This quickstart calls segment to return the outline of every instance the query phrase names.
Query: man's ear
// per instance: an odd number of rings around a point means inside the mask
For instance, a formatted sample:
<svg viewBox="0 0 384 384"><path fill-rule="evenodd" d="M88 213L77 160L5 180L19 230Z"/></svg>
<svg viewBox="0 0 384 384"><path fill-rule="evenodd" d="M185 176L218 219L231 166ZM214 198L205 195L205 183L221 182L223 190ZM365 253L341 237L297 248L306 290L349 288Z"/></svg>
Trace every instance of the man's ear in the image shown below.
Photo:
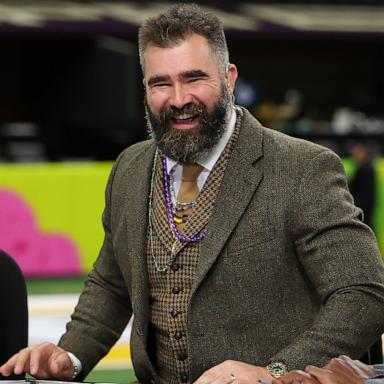
<svg viewBox="0 0 384 384"><path fill-rule="evenodd" d="M231 95L233 93L238 75L237 67L233 64L229 63L227 66L226 73L226 84Z"/></svg>

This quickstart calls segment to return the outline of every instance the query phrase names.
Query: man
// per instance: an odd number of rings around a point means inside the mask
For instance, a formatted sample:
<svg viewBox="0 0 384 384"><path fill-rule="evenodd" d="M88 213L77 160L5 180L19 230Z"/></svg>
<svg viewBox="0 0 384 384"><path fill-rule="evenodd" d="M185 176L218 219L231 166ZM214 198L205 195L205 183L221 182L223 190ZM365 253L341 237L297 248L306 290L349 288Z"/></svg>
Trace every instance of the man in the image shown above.
<svg viewBox="0 0 384 384"><path fill-rule="evenodd" d="M292 371L280 378L272 381L272 384L384 384L384 365L368 366L357 360L353 360L346 356L339 356L341 357L331 359L322 369L314 366L307 366L304 371Z"/></svg>
<svg viewBox="0 0 384 384"><path fill-rule="evenodd" d="M222 25L217 18L192 5L177 5L145 23L139 31L139 49L144 78L147 119L153 139L130 147L119 156L112 170L106 193L106 207L103 216L105 240L65 334L57 347L49 343L23 350L0 369L3 374L25 370L38 377L62 379L83 378L108 351L118 338L133 313L131 344L132 360L137 378L141 383L228 383L234 381L249 383L271 379L287 370L303 368L312 361L322 365L331 357L342 353L359 357L384 330L384 270L373 234L360 220L361 211L353 205L340 160L328 149L263 128L246 110L234 106L232 97L237 75L236 65L230 64Z"/></svg>

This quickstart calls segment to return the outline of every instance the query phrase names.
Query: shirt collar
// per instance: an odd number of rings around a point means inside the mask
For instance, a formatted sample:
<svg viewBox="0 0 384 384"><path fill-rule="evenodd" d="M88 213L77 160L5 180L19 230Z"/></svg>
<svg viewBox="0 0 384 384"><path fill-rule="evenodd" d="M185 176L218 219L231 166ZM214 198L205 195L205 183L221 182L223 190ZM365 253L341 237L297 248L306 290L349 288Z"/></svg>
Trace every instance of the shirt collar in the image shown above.
<svg viewBox="0 0 384 384"><path fill-rule="evenodd" d="M208 156L202 161L197 162L211 173L213 168L227 144L235 129L236 121L236 113L234 108L232 111L231 117L227 126L222 136L217 144L213 148L210 152ZM167 172L169 175L171 171L178 163L172 159L166 156L167 164Z"/></svg>

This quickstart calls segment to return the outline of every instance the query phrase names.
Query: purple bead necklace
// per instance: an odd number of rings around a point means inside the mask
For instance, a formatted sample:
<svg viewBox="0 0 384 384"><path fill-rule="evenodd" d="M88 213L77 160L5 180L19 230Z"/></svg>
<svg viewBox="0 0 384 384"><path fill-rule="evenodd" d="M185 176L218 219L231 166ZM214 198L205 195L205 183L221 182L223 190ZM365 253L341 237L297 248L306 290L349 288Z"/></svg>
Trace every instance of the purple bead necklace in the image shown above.
<svg viewBox="0 0 384 384"><path fill-rule="evenodd" d="M200 241L206 237L207 232L203 231L197 235L188 237L184 235L177 229L173 214L173 209L171 196L169 183L167 171L167 162L165 154L162 155L163 169L164 189L169 221L172 231L177 239L181 242L189 244L190 243L195 243Z"/></svg>

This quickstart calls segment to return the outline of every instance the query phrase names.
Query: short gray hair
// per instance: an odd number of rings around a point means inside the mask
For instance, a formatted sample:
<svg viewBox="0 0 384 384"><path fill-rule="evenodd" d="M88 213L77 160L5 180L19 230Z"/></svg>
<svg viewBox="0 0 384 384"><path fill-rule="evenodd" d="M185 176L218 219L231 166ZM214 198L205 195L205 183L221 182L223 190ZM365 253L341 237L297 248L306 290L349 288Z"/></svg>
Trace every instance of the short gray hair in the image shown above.
<svg viewBox="0 0 384 384"><path fill-rule="evenodd" d="M177 45L193 34L198 34L206 38L215 55L220 73L225 73L229 60L229 54L222 23L217 16L203 10L196 4L177 4L167 9L164 13L146 20L139 30L138 39L140 63L144 75L144 53L149 43L161 48L168 48Z"/></svg>

